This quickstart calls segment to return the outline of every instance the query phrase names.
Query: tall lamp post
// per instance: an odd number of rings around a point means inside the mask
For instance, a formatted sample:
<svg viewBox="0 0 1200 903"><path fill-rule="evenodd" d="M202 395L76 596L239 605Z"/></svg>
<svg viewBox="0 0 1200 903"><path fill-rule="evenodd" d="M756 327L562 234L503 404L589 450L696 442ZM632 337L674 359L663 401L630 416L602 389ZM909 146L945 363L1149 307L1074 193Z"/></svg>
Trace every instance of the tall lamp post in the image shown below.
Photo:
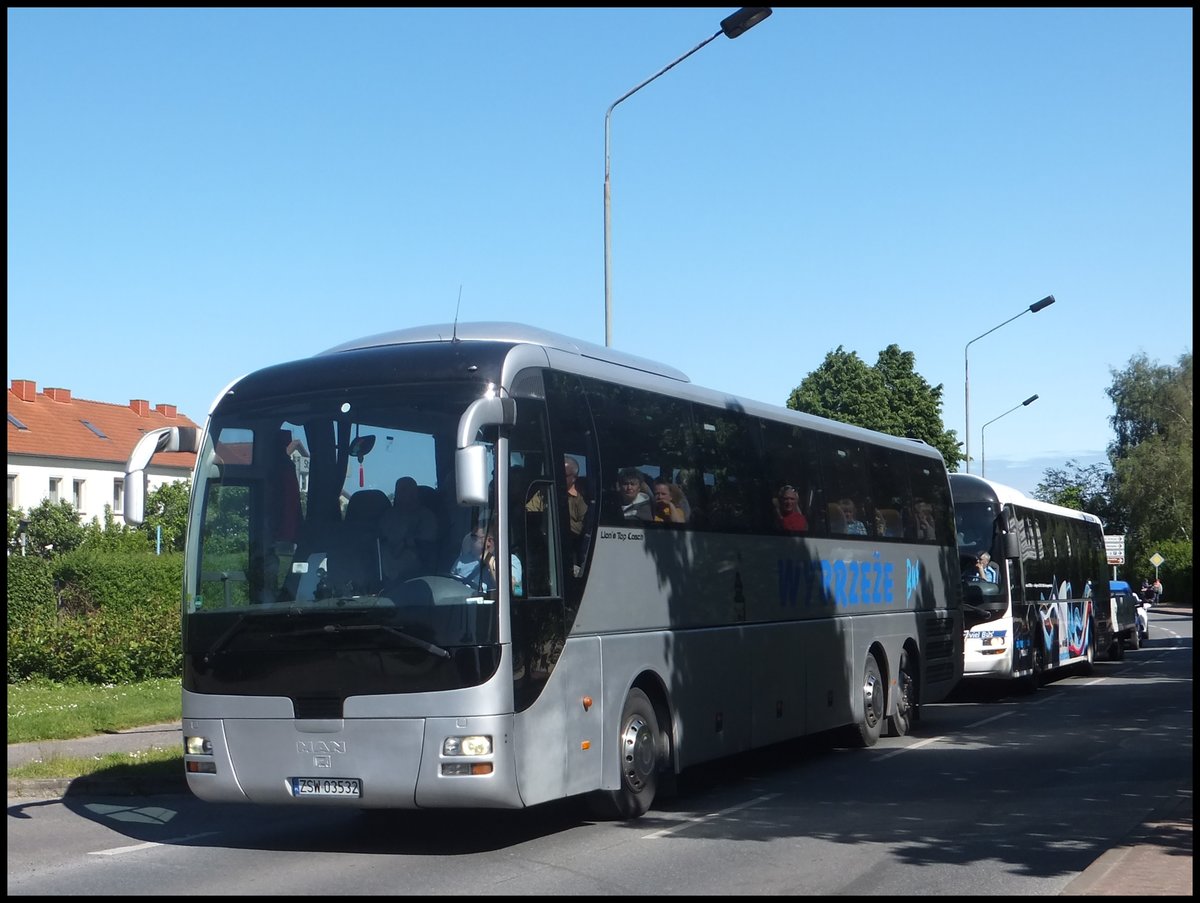
<svg viewBox="0 0 1200 903"><path fill-rule="evenodd" d="M986 477L986 440L985 435L986 427L997 420L1016 410L1021 407L1028 406L1038 399L1040 395L1034 394L1019 404L1001 414L984 424L981 429L981 475Z"/></svg>
<svg viewBox="0 0 1200 903"><path fill-rule="evenodd" d="M604 261L605 319L605 346L611 346L611 280L610 276L611 262L610 244L611 222L610 156L610 118L614 108L620 103L696 52L722 34L732 39L738 37L772 14L772 8L748 8L742 8L721 21L719 30L696 46L620 97L610 105L605 115L604 131Z"/></svg>
<svg viewBox="0 0 1200 903"><path fill-rule="evenodd" d="M970 345L1016 319L1026 313L1036 313L1054 303L1056 299L1053 295L1049 295L982 334L969 341L964 348L965 396L965 460L966 472L970 474L970 420L969 361L968 354Z"/></svg>

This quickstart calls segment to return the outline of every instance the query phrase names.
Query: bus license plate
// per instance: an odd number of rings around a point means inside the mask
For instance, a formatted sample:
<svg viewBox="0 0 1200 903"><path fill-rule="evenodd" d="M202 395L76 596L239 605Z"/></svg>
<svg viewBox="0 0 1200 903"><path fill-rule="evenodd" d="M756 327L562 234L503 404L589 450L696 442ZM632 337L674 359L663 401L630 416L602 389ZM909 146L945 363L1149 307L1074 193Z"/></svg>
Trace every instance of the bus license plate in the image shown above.
<svg viewBox="0 0 1200 903"><path fill-rule="evenodd" d="M294 797L311 796L327 796L357 798L361 798L361 783L359 779L353 778L343 778L339 779L323 778L293 777L291 781L292 793Z"/></svg>

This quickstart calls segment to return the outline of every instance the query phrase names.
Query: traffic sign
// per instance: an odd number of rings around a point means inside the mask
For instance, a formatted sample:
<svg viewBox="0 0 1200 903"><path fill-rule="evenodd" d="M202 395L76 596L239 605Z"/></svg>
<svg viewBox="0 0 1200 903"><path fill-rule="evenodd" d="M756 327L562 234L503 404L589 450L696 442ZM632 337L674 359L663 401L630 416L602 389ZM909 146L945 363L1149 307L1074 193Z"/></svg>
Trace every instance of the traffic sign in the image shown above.
<svg viewBox="0 0 1200 903"><path fill-rule="evenodd" d="M1104 538L1106 548L1107 562L1110 565L1123 565L1125 562L1125 535L1105 535Z"/></svg>
<svg viewBox="0 0 1200 903"><path fill-rule="evenodd" d="M1160 567L1165 561L1165 560L1160 554L1156 552L1149 559L1152 565L1156 568Z"/></svg>

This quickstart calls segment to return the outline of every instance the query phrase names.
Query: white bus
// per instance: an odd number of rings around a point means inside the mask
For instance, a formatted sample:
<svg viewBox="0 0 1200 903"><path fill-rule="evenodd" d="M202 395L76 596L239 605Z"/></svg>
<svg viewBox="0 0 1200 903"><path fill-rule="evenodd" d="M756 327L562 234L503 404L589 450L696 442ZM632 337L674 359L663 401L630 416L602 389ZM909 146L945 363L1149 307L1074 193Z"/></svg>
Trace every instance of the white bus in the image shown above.
<svg viewBox="0 0 1200 903"><path fill-rule="evenodd" d="M963 627L949 484L943 460L932 447L696 387L671 367L515 323L479 323L416 328L366 338L238 378L219 396L197 441L176 430L149 434L130 457L127 486L137 484L153 451L198 445L187 536L183 598L183 728L188 786L204 800L381 808L520 807L584 793L618 819L644 814L661 783L690 765L837 727L858 745L908 731L922 703L942 700L961 678ZM672 497L675 515L659 522L641 496ZM134 490L126 518L139 521L141 494ZM789 513L784 533L774 503Z"/></svg>
<svg viewBox="0 0 1200 903"><path fill-rule="evenodd" d="M964 678L1015 679L1023 690L1033 691L1051 671L1069 666L1089 671L1099 651L1111 657L1119 657L1121 642L1114 634L1102 521L1094 515L1029 498L1018 490L974 475L950 474L964 586L965 653ZM990 554L997 581L975 580L975 562L983 552Z"/></svg>

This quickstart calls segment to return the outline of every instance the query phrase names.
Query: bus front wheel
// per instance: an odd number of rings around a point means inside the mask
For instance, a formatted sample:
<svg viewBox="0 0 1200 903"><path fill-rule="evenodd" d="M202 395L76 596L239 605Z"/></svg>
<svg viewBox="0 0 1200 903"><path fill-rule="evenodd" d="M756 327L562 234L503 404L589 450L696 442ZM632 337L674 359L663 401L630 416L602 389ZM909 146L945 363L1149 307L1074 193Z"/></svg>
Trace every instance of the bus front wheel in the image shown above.
<svg viewBox="0 0 1200 903"><path fill-rule="evenodd" d="M658 721L653 705L642 690L635 688L630 690L623 708L618 737L620 788L614 791L598 791L593 797L593 811L602 817L626 820L638 818L648 810L656 794L662 754Z"/></svg>
<svg viewBox="0 0 1200 903"><path fill-rule="evenodd" d="M886 708L886 694L881 672L874 654L867 653L863 674L862 693L863 714L857 726L857 744L863 747L869 747L875 745L882 733Z"/></svg>

